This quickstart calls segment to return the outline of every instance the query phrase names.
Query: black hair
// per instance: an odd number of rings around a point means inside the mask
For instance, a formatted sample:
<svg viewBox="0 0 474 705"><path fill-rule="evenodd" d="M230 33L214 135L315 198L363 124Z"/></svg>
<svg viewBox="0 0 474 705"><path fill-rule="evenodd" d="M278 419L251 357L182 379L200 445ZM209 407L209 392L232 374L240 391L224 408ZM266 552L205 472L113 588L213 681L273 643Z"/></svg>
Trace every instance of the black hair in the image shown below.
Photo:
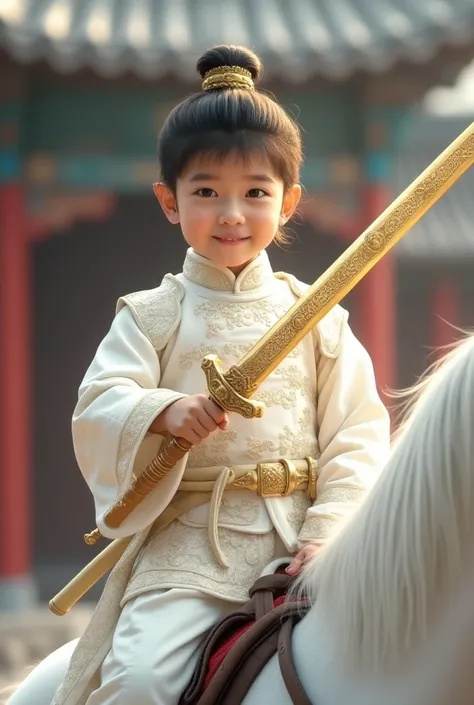
<svg viewBox="0 0 474 705"><path fill-rule="evenodd" d="M299 127L279 104L270 95L258 90L221 84L209 90L204 90L192 95L176 106L169 115L160 133L158 150L162 181L175 193L177 180L190 160L203 153L220 157L236 152L244 158L252 152L259 151L265 154L287 188L298 182L302 159L301 137ZM207 50L197 62L197 70L203 79L210 70L221 66L239 67L250 72L255 85L262 74L262 65L258 57L247 48L223 45Z"/></svg>

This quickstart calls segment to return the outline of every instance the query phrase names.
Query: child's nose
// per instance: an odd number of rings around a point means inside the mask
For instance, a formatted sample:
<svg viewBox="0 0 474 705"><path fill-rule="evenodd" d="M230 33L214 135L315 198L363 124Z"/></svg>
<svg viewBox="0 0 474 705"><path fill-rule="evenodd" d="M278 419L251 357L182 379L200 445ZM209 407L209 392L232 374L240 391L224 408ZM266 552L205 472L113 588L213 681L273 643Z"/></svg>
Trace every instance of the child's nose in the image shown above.
<svg viewBox="0 0 474 705"><path fill-rule="evenodd" d="M219 218L219 223L223 225L236 225L243 224L245 220L244 216L240 208L235 204L228 204L222 211Z"/></svg>

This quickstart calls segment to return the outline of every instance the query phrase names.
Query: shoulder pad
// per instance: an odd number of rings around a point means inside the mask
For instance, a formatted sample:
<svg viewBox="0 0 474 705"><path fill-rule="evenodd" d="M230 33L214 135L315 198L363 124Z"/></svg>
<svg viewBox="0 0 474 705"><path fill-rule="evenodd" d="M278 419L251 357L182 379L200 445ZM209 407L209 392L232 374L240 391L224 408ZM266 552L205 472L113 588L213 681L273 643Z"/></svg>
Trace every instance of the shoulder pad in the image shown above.
<svg viewBox="0 0 474 705"><path fill-rule="evenodd" d="M348 312L337 304L314 328L322 354L329 358L336 358L339 354L343 330L348 318ZM283 272L279 272L274 275L279 280L286 281L293 293L299 298L307 292L310 286L297 280L293 275Z"/></svg>
<svg viewBox="0 0 474 705"><path fill-rule="evenodd" d="M159 351L164 348L180 322L181 310L180 304L184 296L185 290L181 283L172 274L167 274L159 287L130 294L117 299L116 314L125 306L128 306L138 326L151 342L155 350Z"/></svg>

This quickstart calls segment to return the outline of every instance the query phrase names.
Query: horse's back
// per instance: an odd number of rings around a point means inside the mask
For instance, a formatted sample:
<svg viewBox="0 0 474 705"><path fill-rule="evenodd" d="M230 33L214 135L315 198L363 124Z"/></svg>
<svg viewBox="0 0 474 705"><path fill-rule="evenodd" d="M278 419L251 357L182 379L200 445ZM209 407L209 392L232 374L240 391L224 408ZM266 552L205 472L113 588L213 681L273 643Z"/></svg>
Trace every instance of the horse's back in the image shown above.
<svg viewBox="0 0 474 705"><path fill-rule="evenodd" d="M76 639L62 646L58 649L50 654L33 669L19 686L8 700L6 705L33 705L51 705L55 693L65 676L69 665L69 662L78 640Z"/></svg>

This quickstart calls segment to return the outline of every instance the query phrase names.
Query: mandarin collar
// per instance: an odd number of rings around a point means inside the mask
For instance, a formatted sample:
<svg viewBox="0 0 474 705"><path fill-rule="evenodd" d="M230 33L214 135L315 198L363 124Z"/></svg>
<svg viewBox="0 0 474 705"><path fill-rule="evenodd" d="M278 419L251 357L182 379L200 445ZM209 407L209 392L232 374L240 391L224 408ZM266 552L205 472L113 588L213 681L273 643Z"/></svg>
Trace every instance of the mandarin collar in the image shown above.
<svg viewBox="0 0 474 705"><path fill-rule="evenodd" d="M267 254L264 250L253 260L236 276L229 269L215 264L197 253L190 247L187 252L183 268L183 275L190 281L196 284L212 290L237 293L250 291L260 287L273 278L273 271Z"/></svg>

